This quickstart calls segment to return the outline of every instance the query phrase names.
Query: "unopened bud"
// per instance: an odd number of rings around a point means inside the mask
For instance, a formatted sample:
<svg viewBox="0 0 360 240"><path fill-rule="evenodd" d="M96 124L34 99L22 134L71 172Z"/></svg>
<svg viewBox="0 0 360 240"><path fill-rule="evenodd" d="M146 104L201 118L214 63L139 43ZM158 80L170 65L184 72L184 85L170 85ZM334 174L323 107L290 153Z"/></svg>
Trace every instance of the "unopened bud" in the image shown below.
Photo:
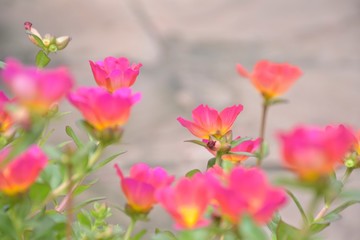
<svg viewBox="0 0 360 240"><path fill-rule="evenodd" d="M49 51L52 52L56 52L58 49L56 45L55 44L51 44L48 48Z"/></svg>
<svg viewBox="0 0 360 240"><path fill-rule="evenodd" d="M207 144L207 146L210 150L214 151L218 151L221 147L221 143L219 141L213 140L209 140Z"/></svg>
<svg viewBox="0 0 360 240"><path fill-rule="evenodd" d="M71 37L67 36L61 36L63 37L59 37L55 39L55 42L58 50L61 50L65 48L71 40Z"/></svg>

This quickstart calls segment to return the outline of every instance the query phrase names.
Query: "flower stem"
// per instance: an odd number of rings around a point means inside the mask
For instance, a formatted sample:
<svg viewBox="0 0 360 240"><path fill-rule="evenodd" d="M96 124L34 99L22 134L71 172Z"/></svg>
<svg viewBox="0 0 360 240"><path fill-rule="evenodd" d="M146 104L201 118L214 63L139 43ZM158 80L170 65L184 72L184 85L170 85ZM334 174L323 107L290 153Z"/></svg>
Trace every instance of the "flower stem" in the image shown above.
<svg viewBox="0 0 360 240"><path fill-rule="evenodd" d="M73 171L73 167L71 162L69 162L67 167L68 167L69 182L68 187L68 192L65 198L67 199L66 204L67 221L66 224L66 238L67 240L71 240L72 238L72 232L73 212L73 188L74 184L72 180Z"/></svg>
<svg viewBox="0 0 360 240"><path fill-rule="evenodd" d="M331 206L331 205L337 197L338 195L332 199L329 203L325 204L323 208L321 209L314 219L314 223L315 222L320 219L326 214L328 210ZM341 183L344 185L350 176L353 170L353 168L347 168L346 171L343 176L341 180ZM339 195L342 189L342 187L339 193Z"/></svg>
<svg viewBox="0 0 360 240"><path fill-rule="evenodd" d="M257 161L257 166L261 166L264 156L264 142L266 126L267 115L268 109L270 105L268 100L265 99L263 103L262 115L261 120L260 133L259 137L260 136L262 142L261 143L259 155Z"/></svg>
<svg viewBox="0 0 360 240"><path fill-rule="evenodd" d="M133 232L136 221L135 219L131 218L131 220L130 225L129 225L124 237L124 240L129 240L131 236L132 231Z"/></svg>

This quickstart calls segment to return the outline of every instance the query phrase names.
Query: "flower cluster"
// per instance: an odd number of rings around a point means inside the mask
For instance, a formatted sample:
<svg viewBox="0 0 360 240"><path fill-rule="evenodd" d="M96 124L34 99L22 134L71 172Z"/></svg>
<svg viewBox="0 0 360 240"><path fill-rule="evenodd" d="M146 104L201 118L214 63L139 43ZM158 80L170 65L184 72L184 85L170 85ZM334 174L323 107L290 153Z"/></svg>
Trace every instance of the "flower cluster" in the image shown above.
<svg viewBox="0 0 360 240"><path fill-rule="evenodd" d="M349 200L340 199L345 184L351 173L360 166L360 134L347 125L331 125L324 127L304 125L279 133L280 158L285 169L296 173L289 178L281 179L275 185L268 179L262 165L269 148L265 138L267 114L270 106L284 102L280 98L302 74L299 68L286 63L281 64L263 60L257 63L252 73L247 72L239 63L236 67L241 76L248 78L263 97L263 110L259 136L254 138L235 136L233 125L244 107L239 103L219 111L202 103L192 111L192 121L178 116L177 121L198 139L187 141L202 146L213 155L208 161L204 170L194 169L177 179L162 167L151 167L146 163L134 163L130 169L130 173L126 175L118 163L114 165L126 203L124 208L115 206L132 219L125 233L119 227L108 223L107 219L111 214L110 207L92 199L75 207L74 198L94 184L85 182L86 177L118 157L121 152L102 159L102 155L107 147L120 141L133 106L140 101L142 95L131 90L142 67L141 63L133 64L125 57L107 57L103 60L89 62L97 86L73 88L75 81L66 67L43 69L50 61L49 53L64 49L71 39L66 36L57 38L48 34L42 37L30 22L25 22L25 28L29 38L40 50L36 57L36 66L25 66L15 59L9 58L1 65L0 76L9 93L10 98L0 90L0 210L0 239L7 239L139 239L146 233L142 231L133 236L134 226L137 221L148 220L152 209L157 205L162 207L174 220L178 236L168 231L156 230L154 239L249 239L266 240L268 233L274 239L313 239L316 234L328 226L341 211L359 201L357 196L352 195ZM71 140L55 146L47 141L53 131L48 129L50 120L63 116L59 111L59 104L65 98L82 114L83 120L78 121L89 137L85 140L77 135L71 126L66 126L66 133ZM290 200L294 202L303 220L299 228L284 221L279 212ZM304 210L303 205L292 192L293 187L309 190L311 194L310 211ZM347 167L344 175L339 179L336 172L339 167ZM96 201L93 210L88 211L82 207L92 201ZM331 210L337 199L341 204ZM256 158L256 165L251 161L249 157ZM263 230L266 225L269 229L266 234Z"/></svg>

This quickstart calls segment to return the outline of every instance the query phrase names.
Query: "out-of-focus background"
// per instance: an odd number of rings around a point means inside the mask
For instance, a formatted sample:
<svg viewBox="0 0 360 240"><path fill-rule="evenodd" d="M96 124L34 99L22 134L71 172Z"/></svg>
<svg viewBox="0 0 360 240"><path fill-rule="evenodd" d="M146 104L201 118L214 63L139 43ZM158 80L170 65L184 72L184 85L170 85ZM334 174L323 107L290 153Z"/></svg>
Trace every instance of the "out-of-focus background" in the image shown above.
<svg viewBox="0 0 360 240"><path fill-rule="evenodd" d="M111 148L108 152L128 151L115 160L126 172L133 163L145 162L153 166L160 165L177 176L181 176L191 169L196 168L204 169L210 156L206 150L183 141L194 137L175 120L179 115L190 119L192 109L201 104L207 104L220 110L228 106L241 103L245 106L234 127L236 135L258 137L261 98L248 81L238 76L235 70L235 64L240 63L250 70L259 59L266 59L278 62L287 62L300 67L305 74L284 97L289 100L289 104L271 107L266 135L271 143L271 154L265 165L272 179L282 174L275 133L279 130L288 130L299 124L322 125L344 123L360 129L360 1L317 0L313 1L293 0L262 1L258 0L108 0L104 1L86 0L34 0L30 1L10 0L0 0L0 59L10 56L18 58L27 64L33 64L37 49L27 40L22 24L28 20L43 34L70 35L72 40L66 49L52 56L50 67L65 65L70 68L79 85L95 85L88 60L101 60L107 56L126 56L133 62L140 62L144 65L133 89L142 92L144 98L133 110L122 144ZM99 180L94 190L86 194L93 196L106 195L110 203L120 205L124 202L119 186L119 181L111 164L96 174ZM323 234L327 239L336 240L341 239L358 240L358 219L360 207L356 206L345 212L343 219L337 222ZM57 142L68 140L63 130L66 123L72 125L80 116L69 104L63 103L62 110L71 110L75 113L64 117L65 122L58 122L56 134L52 141ZM169 217L157 207L151 215L162 228L171 228ZM283 212L286 220L296 225L300 218L291 203ZM360 173L356 172L350 179L350 185L360 188ZM113 222L126 223L128 219L116 212ZM154 225L146 223L142 225L152 230Z"/></svg>

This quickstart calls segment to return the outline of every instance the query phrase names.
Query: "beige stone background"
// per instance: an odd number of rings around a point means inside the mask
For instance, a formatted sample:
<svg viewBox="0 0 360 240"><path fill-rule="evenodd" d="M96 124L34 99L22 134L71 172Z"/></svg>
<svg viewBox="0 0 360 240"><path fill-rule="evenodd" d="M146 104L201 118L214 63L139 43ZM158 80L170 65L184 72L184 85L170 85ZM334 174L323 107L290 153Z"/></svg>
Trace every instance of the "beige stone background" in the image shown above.
<svg viewBox="0 0 360 240"><path fill-rule="evenodd" d="M73 39L66 50L54 55L50 67L65 65L70 68L79 85L94 85L94 80L87 60L100 60L108 56L125 56L144 65L137 81L133 88L143 93L143 99L134 109L126 130L123 144L110 148L108 153L124 150L128 152L115 160L126 172L135 162L145 162L153 166L160 165L179 177L192 168L204 169L210 155L204 149L182 142L193 137L175 121L178 116L190 118L192 109L203 103L219 109L235 104L243 104L244 108L235 125L234 132L239 135L256 137L258 133L260 110L260 97L247 80L239 77L235 70L235 63L241 63L249 69L260 59L291 63L300 67L305 74L285 96L291 103L273 107L270 112L267 136L271 144L271 154L265 165L272 179L282 174L275 135L278 130L287 130L298 124L324 125L338 123L345 123L360 129L360 2L356 0L316 0L312 1L296 0L152 0L55 0L51 1L39 0L26 1L14 0L0 0L0 59L11 56L21 59L24 63L31 64L37 51L26 38L23 28L23 21L31 21L41 33L50 32L57 35L70 35ZM360 207L356 206L344 212L343 218L330 227L322 236L331 240L358 240ZM97 174L99 181L94 190L86 194L93 196L106 195L109 203L121 205L123 200L113 166L109 165ZM65 117L66 123L59 121L55 137L51 141L58 142L68 140L63 131L65 124L73 124L81 116L65 102L62 110L71 110L75 113ZM151 215L161 228L171 228L169 217L157 207ZM294 224L299 224L299 215L290 203L283 212L286 220ZM358 170L350 179L349 185L360 188ZM127 219L117 211L112 222L126 223ZM152 231L155 224L140 224ZM307 200L306 193L301 193L303 202Z"/></svg>

